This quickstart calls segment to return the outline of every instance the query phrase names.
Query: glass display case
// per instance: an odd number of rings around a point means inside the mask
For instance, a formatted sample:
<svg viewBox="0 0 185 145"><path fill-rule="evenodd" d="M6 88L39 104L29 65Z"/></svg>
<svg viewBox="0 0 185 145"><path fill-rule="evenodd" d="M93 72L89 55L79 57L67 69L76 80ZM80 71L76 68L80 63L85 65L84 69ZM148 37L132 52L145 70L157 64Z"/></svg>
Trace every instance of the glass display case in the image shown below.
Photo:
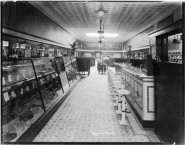
<svg viewBox="0 0 185 145"><path fill-rule="evenodd" d="M36 79L34 74L34 70L32 64L31 59L15 61L3 61L2 66L2 91L1 95L2 107L2 141L5 142L13 142L17 140L28 128L32 126L32 125L44 112L44 108L39 91Z"/></svg>
<svg viewBox="0 0 185 145"><path fill-rule="evenodd" d="M174 35L168 36L168 61L171 63L178 63L182 64L182 33L179 33Z"/></svg>
<svg viewBox="0 0 185 145"><path fill-rule="evenodd" d="M54 106L57 101L62 98L64 94L64 89L63 87L66 83L68 86L67 92L69 88L68 81L70 80L71 84L76 77L78 68L75 57L53 57L58 55L57 54L55 46L45 44L38 42L15 38L10 36L3 35L2 48L2 69L1 82L2 86L1 97L1 116L2 138L2 142L15 142L20 139L20 137L25 135L24 133L30 129L40 118L42 118L51 107ZM63 51L67 54L68 49L62 48L57 48L62 51ZM60 74L65 74L62 78Z"/></svg>
<svg viewBox="0 0 185 145"><path fill-rule="evenodd" d="M60 68L57 64L54 57L49 58L49 57L47 58L41 58L33 59L33 63L35 68L37 78L39 86L39 87L44 104L46 111L58 100L61 98L63 93L61 81L59 75L59 68Z"/></svg>
<svg viewBox="0 0 185 145"><path fill-rule="evenodd" d="M73 81L77 79L77 75L76 71L78 71L77 67L76 58L72 57L70 57L70 61L66 64L65 63L66 72L68 79L68 80L71 85Z"/></svg>
<svg viewBox="0 0 185 145"><path fill-rule="evenodd" d="M70 87L69 86L77 79L78 75L78 66L75 57L42 57L39 55L33 57L33 55L27 57L19 55L20 54L14 55L17 53L12 53L14 49L17 50L23 47L17 43L17 46L12 45L7 41L3 41L2 62L2 90L1 94L2 122L2 142L14 142L20 138L36 121L44 115L46 111L54 105L57 101L63 97L64 90L63 85L68 85L68 89L64 91L67 91Z"/></svg>

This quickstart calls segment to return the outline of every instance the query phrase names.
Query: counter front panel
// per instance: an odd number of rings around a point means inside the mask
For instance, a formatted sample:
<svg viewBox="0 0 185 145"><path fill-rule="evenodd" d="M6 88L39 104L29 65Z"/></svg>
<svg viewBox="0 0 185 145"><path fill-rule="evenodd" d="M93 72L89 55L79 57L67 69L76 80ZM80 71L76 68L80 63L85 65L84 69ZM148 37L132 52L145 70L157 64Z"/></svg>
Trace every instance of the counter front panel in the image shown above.
<svg viewBox="0 0 185 145"><path fill-rule="evenodd" d="M130 90L131 93L126 98L128 102L132 108L136 113L136 114L141 121L143 122L148 121L150 122L155 121L155 108L154 89L154 77L152 76L148 76L137 70L137 68L131 68L131 69L121 64L116 64L116 72L121 75L122 81L122 83L126 85L126 89Z"/></svg>

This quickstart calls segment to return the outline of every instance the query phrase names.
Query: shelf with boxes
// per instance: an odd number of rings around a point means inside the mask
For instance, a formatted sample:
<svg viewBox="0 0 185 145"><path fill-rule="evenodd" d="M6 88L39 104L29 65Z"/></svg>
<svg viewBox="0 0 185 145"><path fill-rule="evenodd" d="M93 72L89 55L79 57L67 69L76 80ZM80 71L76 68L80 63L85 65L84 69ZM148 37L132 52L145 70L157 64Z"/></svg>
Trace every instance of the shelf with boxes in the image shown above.
<svg viewBox="0 0 185 145"><path fill-rule="evenodd" d="M168 53L168 61L171 63L177 63L182 64L182 52L181 51L177 52L171 52L173 51L169 52Z"/></svg>

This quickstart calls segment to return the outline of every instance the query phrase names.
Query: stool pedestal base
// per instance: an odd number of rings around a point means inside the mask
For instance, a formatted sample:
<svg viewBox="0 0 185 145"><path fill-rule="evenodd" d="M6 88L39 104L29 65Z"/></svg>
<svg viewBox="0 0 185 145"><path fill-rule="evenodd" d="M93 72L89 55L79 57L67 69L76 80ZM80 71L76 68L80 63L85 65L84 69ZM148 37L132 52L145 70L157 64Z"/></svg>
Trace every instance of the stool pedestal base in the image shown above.
<svg viewBox="0 0 185 145"><path fill-rule="evenodd" d="M119 123L121 125L129 125L124 121L120 120Z"/></svg>

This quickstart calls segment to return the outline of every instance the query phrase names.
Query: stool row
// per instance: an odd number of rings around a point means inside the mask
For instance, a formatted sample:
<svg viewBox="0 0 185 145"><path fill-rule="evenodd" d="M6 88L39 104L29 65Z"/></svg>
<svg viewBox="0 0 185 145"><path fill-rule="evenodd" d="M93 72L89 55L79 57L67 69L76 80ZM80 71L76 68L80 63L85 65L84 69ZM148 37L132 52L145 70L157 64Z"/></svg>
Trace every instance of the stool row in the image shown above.
<svg viewBox="0 0 185 145"><path fill-rule="evenodd" d="M125 86L126 85L122 84L120 76L115 74L109 69L107 70L108 76L108 81L110 93L111 96L113 101L115 101L114 106L115 106L119 109L116 110L116 114L120 114L121 116L121 120L119 122L120 125L126 125L126 121L125 117L126 113L131 113L126 109L125 105L126 101L125 100L125 96L130 94L130 91L126 89L125 90Z"/></svg>

